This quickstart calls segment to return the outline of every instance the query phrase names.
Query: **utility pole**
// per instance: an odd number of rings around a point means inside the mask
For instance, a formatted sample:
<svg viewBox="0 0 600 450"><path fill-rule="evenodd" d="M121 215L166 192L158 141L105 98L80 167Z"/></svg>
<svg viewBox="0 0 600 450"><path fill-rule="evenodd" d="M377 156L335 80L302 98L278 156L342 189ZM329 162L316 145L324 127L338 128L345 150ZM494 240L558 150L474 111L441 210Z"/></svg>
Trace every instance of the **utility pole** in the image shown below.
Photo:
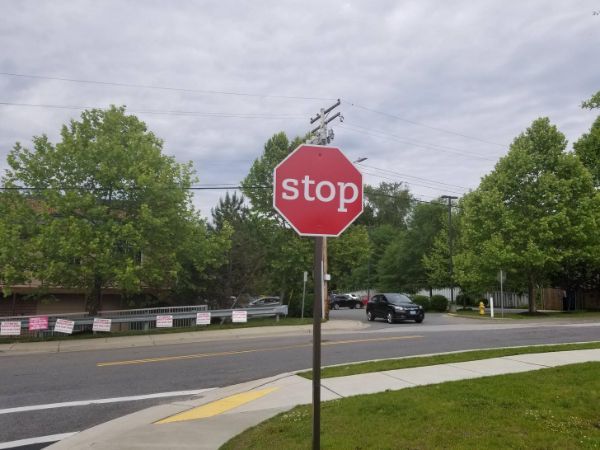
<svg viewBox="0 0 600 450"><path fill-rule="evenodd" d="M327 295L327 286L325 278L327 271L327 246L326 238L322 236L315 236L314 269L315 296L313 310L313 374L312 379L313 399L312 449L316 450L320 449L320 396L321 364L321 320L326 308L324 300ZM328 130L327 125L338 117L343 121L343 117L339 111L329 118L329 113L341 104L339 98L335 104L327 108L322 108L315 117L310 119L311 125L319 120L319 125L310 131L312 138L307 143L319 145L327 145L333 140L334 136L333 130Z"/></svg>
<svg viewBox="0 0 600 450"><path fill-rule="evenodd" d="M334 138L334 134L333 130L327 128L327 124L339 117L341 122L343 122L343 116L339 111L330 117L327 115L340 105L341 101L338 99L336 103L327 108L321 108L319 113L315 117L310 119L310 123L313 124L318 121L320 124L311 130L311 137L308 141L309 144L324 145L329 144ZM328 280L324 279L323 282L323 296L321 306L321 319L329 319L329 312L326 306L328 289L327 284ZM327 239L323 237L322 249L323 274L327 274L328 267L327 254Z"/></svg>
<svg viewBox="0 0 600 450"><path fill-rule="evenodd" d="M455 313L456 309L456 305L454 301L454 291L453 268L453 256L452 233L452 220L451 222L452 214L452 200L457 199L457 196L451 196L445 195L440 197L448 200L448 230L449 252L449 270L450 284L451 294L450 311Z"/></svg>

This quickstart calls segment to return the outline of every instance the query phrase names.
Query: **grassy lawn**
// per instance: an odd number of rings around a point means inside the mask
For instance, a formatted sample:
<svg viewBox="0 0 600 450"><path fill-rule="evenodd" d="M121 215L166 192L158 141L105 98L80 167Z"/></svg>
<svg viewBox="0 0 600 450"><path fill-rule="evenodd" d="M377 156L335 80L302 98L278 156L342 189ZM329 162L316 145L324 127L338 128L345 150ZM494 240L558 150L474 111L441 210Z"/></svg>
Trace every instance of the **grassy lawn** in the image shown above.
<svg viewBox="0 0 600 450"><path fill-rule="evenodd" d="M564 344L495 349L470 351L430 356L404 358L327 367L323 368L321 372L321 377L324 378L344 376L365 373L434 365L500 357L531 353L536 353L600 348L600 341L578 344ZM312 372L308 371L297 374L308 379L312 379Z"/></svg>
<svg viewBox="0 0 600 450"><path fill-rule="evenodd" d="M552 319L579 318L600 319L600 312L596 311L577 311L567 312L558 311L554 312L541 312L531 313L527 312L515 313L509 313L505 312L503 319L514 319L518 320L527 319ZM476 308L472 310L458 310L454 313L450 314L462 317L475 318L485 320L491 320L488 310L485 315L480 315L478 310ZM498 307L494 311L495 315L494 320L502 318L501 311Z"/></svg>
<svg viewBox="0 0 600 450"><path fill-rule="evenodd" d="M96 334L89 332L78 333L73 335L59 335L44 337L33 337L25 336L21 337L13 336L4 337L0 338L0 344L5 344L19 342L37 342L62 340L85 339L106 338L127 336L150 335L178 333L210 331L231 329L276 326L304 325L313 324L313 318L281 318L278 322L272 317L268 318L261 318L251 319L246 323L236 323L214 324L203 326L180 327L168 328L155 328L143 331L132 330L128 331L105 333L100 332Z"/></svg>
<svg viewBox="0 0 600 450"><path fill-rule="evenodd" d="M453 382L353 397L321 403L321 446L325 449L502 449L510 448L559 449L600 448L600 363L587 363L524 373ZM222 449L308 449L311 445L311 406L296 407L242 433L224 445Z"/></svg>

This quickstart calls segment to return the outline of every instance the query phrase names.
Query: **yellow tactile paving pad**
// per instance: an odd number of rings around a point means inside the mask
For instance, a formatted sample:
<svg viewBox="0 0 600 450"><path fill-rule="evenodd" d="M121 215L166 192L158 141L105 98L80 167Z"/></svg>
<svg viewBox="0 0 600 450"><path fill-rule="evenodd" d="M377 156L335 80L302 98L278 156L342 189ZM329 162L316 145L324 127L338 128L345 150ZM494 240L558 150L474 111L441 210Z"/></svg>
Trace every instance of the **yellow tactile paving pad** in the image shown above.
<svg viewBox="0 0 600 450"><path fill-rule="evenodd" d="M278 389L278 386L269 388L241 393L212 402L157 421L155 424L162 424L185 421L196 420L210 417L221 414L225 412L262 397Z"/></svg>

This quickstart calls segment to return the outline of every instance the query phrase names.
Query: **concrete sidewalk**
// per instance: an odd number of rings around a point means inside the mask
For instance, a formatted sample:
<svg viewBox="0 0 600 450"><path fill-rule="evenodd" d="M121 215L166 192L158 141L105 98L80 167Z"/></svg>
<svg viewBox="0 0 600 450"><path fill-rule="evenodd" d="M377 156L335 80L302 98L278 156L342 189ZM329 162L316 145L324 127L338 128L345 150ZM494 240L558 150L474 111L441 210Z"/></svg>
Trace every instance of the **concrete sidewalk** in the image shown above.
<svg viewBox="0 0 600 450"><path fill-rule="evenodd" d="M241 338L246 339L295 335L312 335L312 325L280 325L276 326L237 328L220 330L180 332L176 333L154 334L84 339L75 339L4 344L0 344L0 356L12 356L20 354L53 353L96 350L104 350L137 347L182 344L189 343L232 340ZM365 329L369 327L367 323L355 320L336 320L322 323L322 332L327 333L340 333Z"/></svg>
<svg viewBox="0 0 600 450"><path fill-rule="evenodd" d="M49 447L53 449L136 449L158 448L181 449L216 449L241 432L279 413L301 404L310 404L312 399L312 382L294 374L289 373L273 377L213 390L190 400L161 405L131 414L81 432ZM371 373L322 380L321 399L325 401L351 396L437 383L536 370L570 364L594 361L600 361L600 349L593 349L520 355L465 362Z"/></svg>

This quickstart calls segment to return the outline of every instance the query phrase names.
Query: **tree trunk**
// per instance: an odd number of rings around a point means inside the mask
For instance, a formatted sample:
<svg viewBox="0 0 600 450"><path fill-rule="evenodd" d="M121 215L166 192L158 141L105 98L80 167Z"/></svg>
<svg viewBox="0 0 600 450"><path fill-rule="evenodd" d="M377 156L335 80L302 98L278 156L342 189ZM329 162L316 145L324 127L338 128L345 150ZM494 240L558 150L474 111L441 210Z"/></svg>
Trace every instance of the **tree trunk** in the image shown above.
<svg viewBox="0 0 600 450"><path fill-rule="evenodd" d="M90 315L95 315L101 309L102 305L102 278L96 275L94 278L94 282L91 293L88 294L87 299L87 304L86 309Z"/></svg>
<svg viewBox="0 0 600 450"><path fill-rule="evenodd" d="M534 280L532 275L528 275L528 292L529 300L528 298L529 308L529 313L535 313L536 311L535 287Z"/></svg>

